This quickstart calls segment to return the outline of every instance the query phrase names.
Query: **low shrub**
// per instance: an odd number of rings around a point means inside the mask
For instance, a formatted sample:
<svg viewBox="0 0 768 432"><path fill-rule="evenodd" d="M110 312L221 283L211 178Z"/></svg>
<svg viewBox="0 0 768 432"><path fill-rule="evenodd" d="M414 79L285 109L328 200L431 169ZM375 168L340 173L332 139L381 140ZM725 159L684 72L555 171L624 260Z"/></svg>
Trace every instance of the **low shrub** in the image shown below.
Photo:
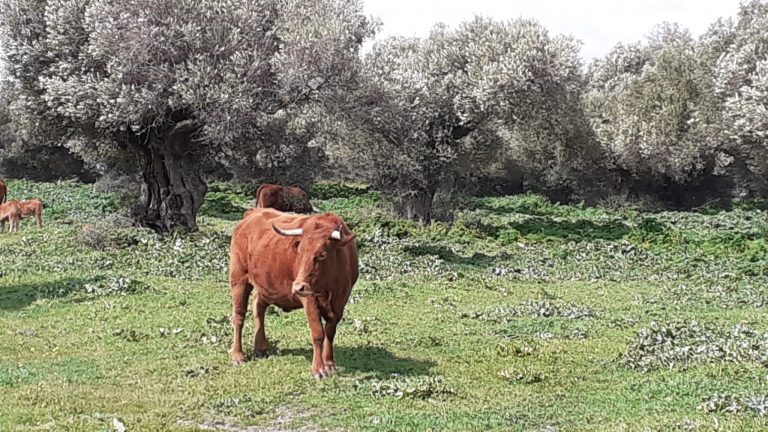
<svg viewBox="0 0 768 432"><path fill-rule="evenodd" d="M107 218L84 224L80 228L75 237L75 242L89 247L96 250L103 250L118 249L132 246L138 244L143 235L148 234L141 231L146 231L132 226L132 220L118 215L114 215Z"/></svg>

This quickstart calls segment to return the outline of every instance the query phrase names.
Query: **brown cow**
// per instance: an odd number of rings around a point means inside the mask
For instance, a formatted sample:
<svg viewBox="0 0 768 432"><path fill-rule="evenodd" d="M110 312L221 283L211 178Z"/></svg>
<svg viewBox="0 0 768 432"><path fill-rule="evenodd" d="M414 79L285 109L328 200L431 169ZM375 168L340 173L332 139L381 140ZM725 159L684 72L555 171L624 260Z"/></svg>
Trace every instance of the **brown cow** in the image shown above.
<svg viewBox="0 0 768 432"><path fill-rule="evenodd" d="M0 233L3 233L5 230L5 223L7 219L10 223L10 232L14 231L18 232L19 230L21 215L21 209L15 200L7 203L0 204Z"/></svg>
<svg viewBox="0 0 768 432"><path fill-rule="evenodd" d="M276 184L262 184L257 191L257 207L270 208L285 212L292 212L305 214L309 214L313 212L313 208L308 195L304 190L297 186L284 186Z"/></svg>
<svg viewBox="0 0 768 432"><path fill-rule="evenodd" d="M0 204L4 204L7 200L7 186L5 182L1 179L0 180Z"/></svg>
<svg viewBox="0 0 768 432"><path fill-rule="evenodd" d="M266 356L267 346L264 326L265 310L270 305L275 305L286 311L304 308L311 333L313 345L312 374L319 379L328 376L336 371L332 342L353 286L358 279L358 254L354 235L340 217L331 213L319 215L296 215L268 209L257 208L249 211L246 217L237 225L232 236L230 255L230 280L233 310L234 340L230 354L233 364L240 365L245 361L241 343L242 331L250 294L255 289L256 294L254 299L255 357Z"/></svg>
<svg viewBox="0 0 768 432"><path fill-rule="evenodd" d="M17 204L21 210L21 217L24 218L34 216L37 224L38 228L42 228L42 220L43 204L40 200L34 199L29 200L15 200L9 201Z"/></svg>

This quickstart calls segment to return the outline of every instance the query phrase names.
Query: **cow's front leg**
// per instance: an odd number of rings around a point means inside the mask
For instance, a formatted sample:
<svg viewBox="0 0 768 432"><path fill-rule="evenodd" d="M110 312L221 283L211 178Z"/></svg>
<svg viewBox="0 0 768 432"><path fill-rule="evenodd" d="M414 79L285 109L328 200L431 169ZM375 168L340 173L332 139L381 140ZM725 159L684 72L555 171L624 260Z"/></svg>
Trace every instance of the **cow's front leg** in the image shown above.
<svg viewBox="0 0 768 432"><path fill-rule="evenodd" d="M254 327L255 333L254 352L254 356L260 358L266 357L268 347L265 332L265 313L268 306L258 295L258 290L254 300Z"/></svg>
<svg viewBox="0 0 768 432"><path fill-rule="evenodd" d="M242 348L242 331L247 310L248 299L252 289L251 285L247 283L244 279L240 280L232 279L231 284L232 305L233 307L231 321L233 326L234 332L233 344L230 353L231 360L234 365L241 365L245 363L245 357Z"/></svg>
<svg viewBox="0 0 768 432"><path fill-rule="evenodd" d="M307 319L311 334L313 344L312 375L317 379L322 379L329 375L326 370L322 355L325 335L321 319L321 316L317 299L314 296L304 299L304 308L306 313Z"/></svg>
<svg viewBox="0 0 768 432"><path fill-rule="evenodd" d="M332 374L336 372L336 367L334 359L333 343L339 319L336 314L331 313L326 322L325 327L325 336L322 355L327 374Z"/></svg>

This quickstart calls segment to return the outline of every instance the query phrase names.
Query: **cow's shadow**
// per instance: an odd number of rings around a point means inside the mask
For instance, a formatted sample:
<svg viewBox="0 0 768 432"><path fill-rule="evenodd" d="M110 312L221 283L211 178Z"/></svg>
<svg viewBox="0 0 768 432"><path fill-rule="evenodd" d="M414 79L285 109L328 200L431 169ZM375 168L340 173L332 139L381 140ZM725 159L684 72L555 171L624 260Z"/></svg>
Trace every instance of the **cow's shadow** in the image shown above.
<svg viewBox="0 0 768 432"><path fill-rule="evenodd" d="M436 366L436 362L397 356L386 349L381 347L369 346L352 347L336 346L333 351L337 365L344 370L365 374L373 375L379 378L384 378L393 374L414 375L424 375L429 373L432 368ZM272 355L283 356L292 355L304 357L311 362L313 353L312 349L294 348L290 349L279 349L277 353Z"/></svg>

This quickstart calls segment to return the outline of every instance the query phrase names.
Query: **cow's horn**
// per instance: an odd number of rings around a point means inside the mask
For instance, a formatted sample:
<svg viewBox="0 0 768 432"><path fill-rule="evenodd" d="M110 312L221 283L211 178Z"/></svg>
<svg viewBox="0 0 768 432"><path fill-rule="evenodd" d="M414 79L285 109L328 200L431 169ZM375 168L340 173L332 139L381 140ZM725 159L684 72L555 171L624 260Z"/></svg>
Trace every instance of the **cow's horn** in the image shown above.
<svg viewBox="0 0 768 432"><path fill-rule="evenodd" d="M337 240L342 240L343 236L341 231L339 230L334 230L331 235L331 238Z"/></svg>
<svg viewBox="0 0 768 432"><path fill-rule="evenodd" d="M299 228L291 229L284 230L277 227L276 227L273 222L272 226L274 231L279 234L285 236L302 236L303 234L303 228Z"/></svg>

